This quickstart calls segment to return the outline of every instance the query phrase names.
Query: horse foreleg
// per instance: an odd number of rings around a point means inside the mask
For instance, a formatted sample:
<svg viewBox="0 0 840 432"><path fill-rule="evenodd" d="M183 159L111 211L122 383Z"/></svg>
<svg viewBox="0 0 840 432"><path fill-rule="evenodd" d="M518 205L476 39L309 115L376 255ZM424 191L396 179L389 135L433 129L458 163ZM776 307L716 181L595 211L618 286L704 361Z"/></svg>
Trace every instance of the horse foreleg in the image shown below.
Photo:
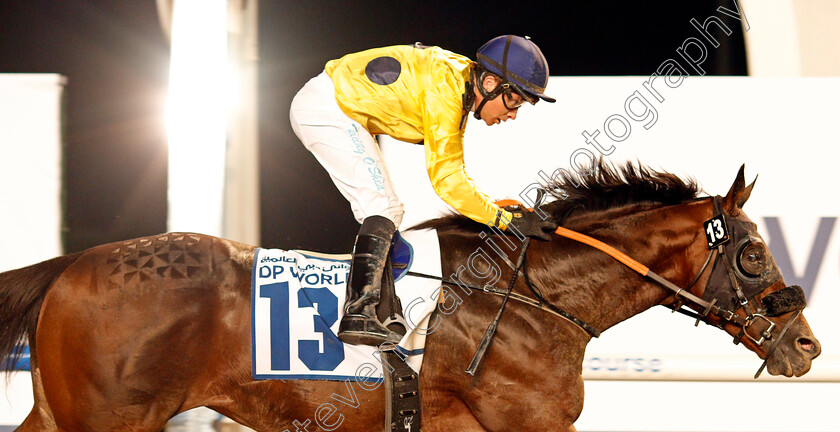
<svg viewBox="0 0 840 432"><path fill-rule="evenodd" d="M15 430L21 432L28 432L32 431L45 432L56 432L57 428L50 409L44 395L43 385L41 381L40 369L38 368L36 359L33 357L31 365L31 376L33 387L33 396L34 402L33 407L22 424Z"/></svg>
<svg viewBox="0 0 840 432"><path fill-rule="evenodd" d="M26 417L26 418L22 424L15 429L15 432L53 432L57 431L53 423L53 427L46 427L43 422L42 418L38 417L34 410Z"/></svg>
<svg viewBox="0 0 840 432"><path fill-rule="evenodd" d="M45 418L36 411L38 409L37 404L19 427L14 430L17 432L54 432L58 431L54 422L50 419Z"/></svg>

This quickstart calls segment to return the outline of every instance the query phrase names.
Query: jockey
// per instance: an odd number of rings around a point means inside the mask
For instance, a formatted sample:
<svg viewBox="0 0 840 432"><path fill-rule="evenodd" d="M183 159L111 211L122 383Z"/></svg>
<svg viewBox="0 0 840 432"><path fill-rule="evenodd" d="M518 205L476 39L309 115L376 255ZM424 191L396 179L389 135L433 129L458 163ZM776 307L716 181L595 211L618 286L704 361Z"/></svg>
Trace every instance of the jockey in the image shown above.
<svg viewBox="0 0 840 432"><path fill-rule="evenodd" d="M444 201L464 216L504 231L512 228L522 235L547 240L557 224L542 219L534 212L511 213L495 204L479 190L464 170L463 137L468 114L474 111L474 117L492 125L516 118L519 107L525 103L534 104L540 100L556 101L544 94L549 75L547 62L538 47L526 37L507 35L492 39L477 51L477 62L440 48L423 46L419 44L378 48L351 54L327 63L323 72L308 82L295 96L290 109L290 120L296 135L326 169L341 193L349 200L354 216L361 226L353 251L347 298L338 336L345 343L376 345L386 341L397 343L401 338L376 319L375 309L380 300L381 278L393 236L403 217L403 206L396 195L374 136L382 133L398 140L424 145L426 168L433 188Z"/></svg>

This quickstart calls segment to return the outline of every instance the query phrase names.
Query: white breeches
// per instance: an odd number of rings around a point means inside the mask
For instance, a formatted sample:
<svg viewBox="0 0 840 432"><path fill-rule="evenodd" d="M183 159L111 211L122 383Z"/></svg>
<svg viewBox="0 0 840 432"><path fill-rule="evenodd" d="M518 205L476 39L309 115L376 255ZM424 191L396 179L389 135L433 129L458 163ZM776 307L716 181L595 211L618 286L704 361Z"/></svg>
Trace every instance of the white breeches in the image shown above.
<svg viewBox="0 0 840 432"><path fill-rule="evenodd" d="M373 136L358 123L346 115L337 104L332 79L323 71L306 84L293 99L290 110L290 120L295 133L305 146L324 167L343 196L349 201L355 218L360 224L366 217L377 215L388 217L398 228L404 213L403 206L396 195L380 150Z"/></svg>

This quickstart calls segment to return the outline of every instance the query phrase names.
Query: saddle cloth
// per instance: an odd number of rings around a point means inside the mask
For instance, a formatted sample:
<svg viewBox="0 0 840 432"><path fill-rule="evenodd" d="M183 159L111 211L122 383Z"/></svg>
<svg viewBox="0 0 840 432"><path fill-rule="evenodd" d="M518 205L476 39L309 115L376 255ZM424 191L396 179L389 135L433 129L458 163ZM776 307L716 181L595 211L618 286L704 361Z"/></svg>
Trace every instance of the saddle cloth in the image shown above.
<svg viewBox="0 0 840 432"><path fill-rule="evenodd" d="M350 255L329 255L304 251L272 249L256 249L252 271L252 375L254 379L302 379L376 382L383 380L381 356L375 347L342 344L336 336L346 296L346 284L350 266ZM406 275L396 282L396 293L400 297L408 330L397 349L403 355L407 355L406 363L419 373L429 319L436 306L440 293L440 282ZM415 251L409 265L412 271L438 276L441 272L439 246L436 232L432 230L402 232L404 238Z"/></svg>

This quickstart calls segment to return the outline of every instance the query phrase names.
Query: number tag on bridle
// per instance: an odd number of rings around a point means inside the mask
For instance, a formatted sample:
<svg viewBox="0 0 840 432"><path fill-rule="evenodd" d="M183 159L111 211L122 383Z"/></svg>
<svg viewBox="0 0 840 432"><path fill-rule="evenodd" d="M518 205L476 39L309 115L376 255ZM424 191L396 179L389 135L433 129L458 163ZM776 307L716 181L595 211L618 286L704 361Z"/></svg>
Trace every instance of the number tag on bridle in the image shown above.
<svg viewBox="0 0 840 432"><path fill-rule="evenodd" d="M720 214L705 222L704 223L704 229L707 239L707 245L710 250L724 244L729 240L728 231L723 215Z"/></svg>

